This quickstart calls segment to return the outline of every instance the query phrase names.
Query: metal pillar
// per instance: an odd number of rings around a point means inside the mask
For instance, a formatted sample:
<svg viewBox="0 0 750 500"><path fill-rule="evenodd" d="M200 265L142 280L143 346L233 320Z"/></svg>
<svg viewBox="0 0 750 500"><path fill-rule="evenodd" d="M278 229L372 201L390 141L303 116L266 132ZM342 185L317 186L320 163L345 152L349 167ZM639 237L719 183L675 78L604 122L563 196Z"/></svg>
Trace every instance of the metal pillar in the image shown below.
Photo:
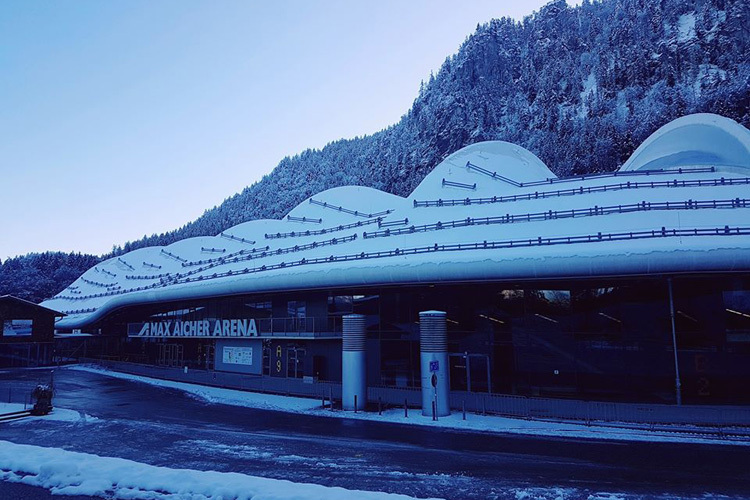
<svg viewBox="0 0 750 500"><path fill-rule="evenodd" d="M449 359L447 348L446 313L441 311L425 311L419 313L420 321L420 344L422 403L422 416L432 416L432 408L434 403L437 417L450 415L449 394Z"/></svg>
<svg viewBox="0 0 750 500"><path fill-rule="evenodd" d="M672 279L668 278L667 280L668 286L670 310L671 326L675 371L675 379L676 401L677 405L681 406L682 403L681 398L681 386L676 339L675 316L673 296Z"/></svg>
<svg viewBox="0 0 750 500"><path fill-rule="evenodd" d="M364 410L367 400L366 367L366 356L365 345L366 341L365 316L357 314L343 315L342 354L342 409L347 410Z"/></svg>

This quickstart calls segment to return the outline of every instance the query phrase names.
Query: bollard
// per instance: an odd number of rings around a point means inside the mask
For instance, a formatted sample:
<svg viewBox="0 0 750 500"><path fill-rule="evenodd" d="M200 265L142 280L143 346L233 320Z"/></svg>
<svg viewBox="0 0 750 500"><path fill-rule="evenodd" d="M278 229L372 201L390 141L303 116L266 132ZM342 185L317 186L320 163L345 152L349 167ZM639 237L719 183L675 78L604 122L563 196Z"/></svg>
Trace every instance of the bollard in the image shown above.
<svg viewBox="0 0 750 500"><path fill-rule="evenodd" d="M381 397L378 397L378 414L381 415L382 415L382 402Z"/></svg>
<svg viewBox="0 0 750 500"><path fill-rule="evenodd" d="M322 408L325 409L325 398L324 394L321 398L322 402Z"/></svg>
<svg viewBox="0 0 750 500"><path fill-rule="evenodd" d="M408 410L407 399L405 399L404 404L404 417L407 418L408 418Z"/></svg>
<svg viewBox="0 0 750 500"><path fill-rule="evenodd" d="M482 400L482 415L485 416L486 414L486 399L483 395Z"/></svg>
<svg viewBox="0 0 750 500"><path fill-rule="evenodd" d="M329 395L330 407L330 411L333 411L334 407L334 405L332 395L332 387L329 387Z"/></svg>
<svg viewBox="0 0 750 500"><path fill-rule="evenodd" d="M464 398L462 405L462 410L463 420L466 420L466 413L465 400Z"/></svg>
<svg viewBox="0 0 750 500"><path fill-rule="evenodd" d="M357 413L357 396L355 393L354 398L354 412Z"/></svg>

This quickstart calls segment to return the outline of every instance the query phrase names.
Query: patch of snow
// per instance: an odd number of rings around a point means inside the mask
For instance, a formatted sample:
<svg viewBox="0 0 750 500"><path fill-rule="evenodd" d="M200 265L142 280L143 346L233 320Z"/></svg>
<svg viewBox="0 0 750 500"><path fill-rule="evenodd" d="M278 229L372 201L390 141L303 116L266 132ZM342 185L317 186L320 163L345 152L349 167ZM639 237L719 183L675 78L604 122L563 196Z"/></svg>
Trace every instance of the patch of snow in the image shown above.
<svg viewBox="0 0 750 500"><path fill-rule="evenodd" d="M302 500L346 500L354 498L366 500L411 498L403 495L355 490L252 476L238 473L229 473L160 467L123 459L69 451L60 449L18 444L0 440L0 480L45 487L51 490L53 494L74 495L93 495L120 499L209 500L213 499Z"/></svg>
<svg viewBox="0 0 750 500"><path fill-rule="evenodd" d="M7 422L7 424L15 424L35 422L42 420L62 422L97 422L99 419L90 415L74 410L62 408L54 407L51 413L45 416L35 416L27 417L17 420ZM33 405L26 405L19 403L0 403L0 414L15 412L31 409Z"/></svg>
<svg viewBox="0 0 750 500"><path fill-rule="evenodd" d="M699 67L699 72L693 85L696 96L700 96L703 88L710 87L726 80L726 71L713 64L701 64Z"/></svg>
<svg viewBox="0 0 750 500"><path fill-rule="evenodd" d="M420 410L410 409L406 418L402 408L384 410L382 415L372 412L354 412L333 411L321 408L319 400L304 398L281 396L210 387L144 377L87 366L72 366L67 369L85 371L162 387L177 389L210 402L236 406L271 410L333 418L343 418L400 424L443 428L462 431L495 433L621 441L676 442L705 443L750 446L750 441L714 438L710 436L679 434L665 430L651 430L645 427L631 426L615 427L601 424L588 426L582 423L529 420L497 416L483 416L467 413L467 419L463 420L462 412L457 412L433 422L430 417L422 417Z"/></svg>
<svg viewBox="0 0 750 500"><path fill-rule="evenodd" d="M581 100L581 105L579 115L581 118L585 118L587 114L588 110L586 103L588 96L597 92L597 86L596 77L592 71L588 76L586 80L583 81L583 90L580 94Z"/></svg>
<svg viewBox="0 0 750 500"><path fill-rule="evenodd" d="M696 19L695 16L695 11L682 15L678 18L677 29L677 40L680 42L686 42L691 40L696 37L695 26Z"/></svg>

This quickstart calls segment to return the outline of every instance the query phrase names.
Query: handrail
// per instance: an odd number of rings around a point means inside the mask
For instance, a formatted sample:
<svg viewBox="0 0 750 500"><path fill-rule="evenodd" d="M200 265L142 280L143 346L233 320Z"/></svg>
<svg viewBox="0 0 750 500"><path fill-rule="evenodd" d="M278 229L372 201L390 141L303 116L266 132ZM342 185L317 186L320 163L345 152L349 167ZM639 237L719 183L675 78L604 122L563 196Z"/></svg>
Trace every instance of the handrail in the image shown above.
<svg viewBox="0 0 750 500"><path fill-rule="evenodd" d="M704 201L690 200L678 202L648 202L644 201L632 204L605 206L597 206L586 208L555 211L551 210L540 212L479 218L467 218L420 225L413 225L409 227L362 233L365 239L380 237L384 237L421 232L478 225L506 224L594 216L648 211L741 208L747 208L750 204L750 200L736 198L728 200L708 200Z"/></svg>
<svg viewBox="0 0 750 500"><path fill-rule="evenodd" d="M566 196L579 195L621 190L653 188L708 187L745 185L750 184L750 177L738 178L722 178L702 180L683 180L640 182L628 182L616 184L586 187L581 187L563 190L537 192L515 195L475 198L427 200L423 201L413 200L413 208L444 207L478 204L503 203Z"/></svg>
<svg viewBox="0 0 750 500"><path fill-rule="evenodd" d="M75 300L108 296L168 286L172 285L245 274L250 274L306 265L340 262L448 251L477 250L489 250L585 243L593 243L607 241L620 241L676 237L723 236L750 236L750 227L732 227L725 225L725 227L680 229L669 229L665 227L654 230L607 233L600 232L589 234L571 236L526 238L521 239L452 244L438 244L385 251L365 252L309 259L305 258L295 261L264 265L237 271L232 270L207 276L191 277L184 275L177 279L135 288L80 297L58 296L56 298Z"/></svg>

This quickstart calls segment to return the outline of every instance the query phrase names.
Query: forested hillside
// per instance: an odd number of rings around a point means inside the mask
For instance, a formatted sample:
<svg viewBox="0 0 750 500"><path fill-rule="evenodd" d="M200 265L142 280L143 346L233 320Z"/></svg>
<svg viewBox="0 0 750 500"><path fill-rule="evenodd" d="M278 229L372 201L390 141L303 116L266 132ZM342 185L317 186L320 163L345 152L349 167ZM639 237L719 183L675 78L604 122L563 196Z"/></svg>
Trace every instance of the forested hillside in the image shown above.
<svg viewBox="0 0 750 500"><path fill-rule="evenodd" d="M357 183L406 196L436 164L453 151L474 142L497 139L517 143L537 154L557 175L615 170L651 132L674 118L694 112L715 112L750 127L750 3L745 0L622 0L584 1L580 7L569 8L564 0L555 0L522 22L501 18L480 26L422 87L411 108L397 124L370 136L336 141L319 150L310 150L283 159L271 173L178 230L116 246L114 254L149 245L164 245L186 237L215 234L235 224L258 218L277 218L314 193L337 186ZM0 266L0 293L18 293L17 289L5 288L6 265ZM42 294L27 291L30 298L38 299L69 284L62 281Z"/></svg>

